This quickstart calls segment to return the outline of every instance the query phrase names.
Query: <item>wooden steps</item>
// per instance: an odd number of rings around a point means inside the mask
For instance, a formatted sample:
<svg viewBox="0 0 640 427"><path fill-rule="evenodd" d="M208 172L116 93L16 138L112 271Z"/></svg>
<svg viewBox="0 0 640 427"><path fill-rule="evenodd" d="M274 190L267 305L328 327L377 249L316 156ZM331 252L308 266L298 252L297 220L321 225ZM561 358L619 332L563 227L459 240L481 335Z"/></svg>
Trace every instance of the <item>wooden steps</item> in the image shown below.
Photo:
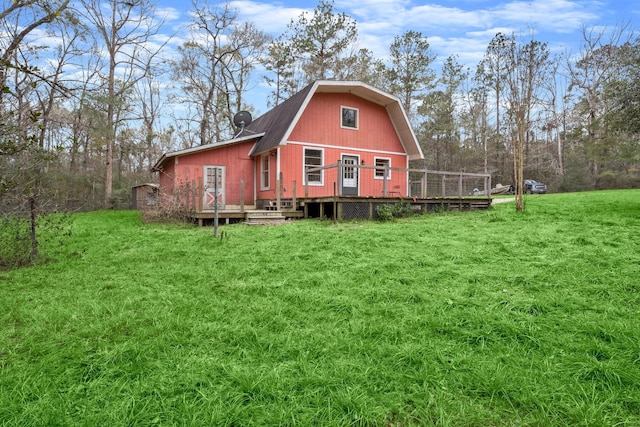
<svg viewBox="0 0 640 427"><path fill-rule="evenodd" d="M280 225L285 223L286 217L282 215L282 211L264 210L253 210L251 211L246 211L245 220L245 224L250 225Z"/></svg>

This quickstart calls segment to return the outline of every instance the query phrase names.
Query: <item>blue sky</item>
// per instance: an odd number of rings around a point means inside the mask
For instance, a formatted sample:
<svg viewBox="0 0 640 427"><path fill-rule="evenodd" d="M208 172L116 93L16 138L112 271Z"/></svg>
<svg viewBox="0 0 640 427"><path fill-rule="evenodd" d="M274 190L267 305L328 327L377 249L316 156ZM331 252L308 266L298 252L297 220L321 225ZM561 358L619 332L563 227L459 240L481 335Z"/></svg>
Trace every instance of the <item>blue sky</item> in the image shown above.
<svg viewBox="0 0 640 427"><path fill-rule="evenodd" d="M633 0L534 0L529 1L509 0L435 0L431 2L423 0L335 0L333 9L337 12L344 12L357 22L359 46L372 50L377 58L385 58L392 39L408 30L420 31L428 40L432 50L437 56L437 61L442 61L451 55L457 55L459 62L474 67L481 58L489 42L497 32L527 36L533 32L536 40L548 43L552 53L571 55L579 51L582 39L582 27L610 27L627 24L634 30L640 17L640 2ZM292 19L296 20L303 11L313 11L318 1L301 0L265 0L261 1L239 0L227 2L238 11L240 19L254 22L259 29L274 35L280 35ZM155 0L155 5L167 15L169 27L177 27L188 18L187 12L191 5L191 1ZM256 105L258 109L264 112L264 106ZM179 35L173 41L177 43L181 40ZM211 5L217 4L210 0Z"/></svg>
<svg viewBox="0 0 640 427"><path fill-rule="evenodd" d="M360 46L371 49L378 57L385 57L387 48L395 37L409 30L419 31L427 37L434 51L442 59L452 54L456 54L465 61L477 62L491 39L497 32L523 34L535 32L537 40L549 43L555 51L564 51L578 48L581 36L581 30L584 25L610 26L627 22L636 29L635 21L640 20L640 5L635 0L542 0L520 1L470 0L435 0L431 2L423 0L363 0L353 1L335 0L334 9L350 16L357 22ZM296 19L304 11L312 11L318 3L310 0L256 1L240 0L227 2L239 11L240 19L254 22L258 28L275 35L282 33L291 19ZM175 7L175 0L156 0L157 7L170 12L170 23L174 24L186 18L186 14L191 5L190 1L179 2L185 7Z"/></svg>

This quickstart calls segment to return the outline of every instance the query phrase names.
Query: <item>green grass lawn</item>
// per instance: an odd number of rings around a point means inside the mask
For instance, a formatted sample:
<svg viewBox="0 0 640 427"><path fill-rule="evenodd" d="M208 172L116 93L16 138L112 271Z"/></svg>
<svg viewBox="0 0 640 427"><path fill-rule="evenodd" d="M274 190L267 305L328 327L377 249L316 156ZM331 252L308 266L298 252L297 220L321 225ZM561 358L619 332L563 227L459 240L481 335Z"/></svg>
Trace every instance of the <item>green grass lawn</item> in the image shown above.
<svg viewBox="0 0 640 427"><path fill-rule="evenodd" d="M347 426L469 426L576 425L585 426L640 425L640 190L527 196L525 213L515 214L513 202L496 205L490 211L434 214L389 222L344 222L302 220L275 227L223 225L224 238L214 238L212 228L147 224L133 211L100 212L74 215L73 233L58 260L44 265L0 273L0 425L68 425Z"/></svg>

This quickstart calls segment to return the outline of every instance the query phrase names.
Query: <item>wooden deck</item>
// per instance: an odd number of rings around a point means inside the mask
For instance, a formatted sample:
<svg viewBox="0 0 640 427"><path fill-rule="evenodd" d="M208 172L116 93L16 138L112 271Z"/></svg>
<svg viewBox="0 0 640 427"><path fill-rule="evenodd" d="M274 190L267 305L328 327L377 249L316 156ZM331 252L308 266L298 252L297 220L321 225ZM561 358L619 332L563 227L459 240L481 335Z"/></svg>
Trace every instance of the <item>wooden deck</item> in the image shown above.
<svg viewBox="0 0 640 427"><path fill-rule="evenodd" d="M492 205L492 199L485 197L441 197L421 199L417 198L395 197L372 197L338 196L336 197L306 198L297 199L294 207L290 200L282 199L279 210L277 203L261 203L266 209L234 209L230 210L220 209L218 213L218 219L221 223L244 222L248 224L265 223L280 223L290 219L313 218L344 220L378 220L377 210L378 206L402 203L408 205L412 211L426 213L430 212L486 210ZM193 218L201 226L213 221L215 217L215 211L202 211L193 213Z"/></svg>

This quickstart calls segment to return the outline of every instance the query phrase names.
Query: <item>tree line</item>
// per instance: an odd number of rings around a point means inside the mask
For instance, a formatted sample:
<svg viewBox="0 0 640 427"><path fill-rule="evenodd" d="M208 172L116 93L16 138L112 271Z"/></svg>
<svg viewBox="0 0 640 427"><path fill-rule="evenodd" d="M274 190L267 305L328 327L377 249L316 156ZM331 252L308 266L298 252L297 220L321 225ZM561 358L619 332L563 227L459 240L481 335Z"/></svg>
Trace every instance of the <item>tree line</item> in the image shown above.
<svg viewBox="0 0 640 427"><path fill-rule="evenodd" d="M231 5L192 0L187 34L175 49L165 18L149 0L4 0L0 15L0 183L0 205L3 215L37 215L51 211L127 207L132 185L155 180L150 168L163 152L226 140L234 135L233 115L240 110L256 111L247 99L258 83L270 86L268 105L273 107L317 79L360 80L400 98L426 156L422 165L430 169L491 173L493 182L521 186L523 178L541 179L555 192L638 186L639 179L640 85L640 42L631 25L583 28L581 50L570 55L552 54L547 43L529 35L496 33L475 68L461 64L456 54L438 59L425 34L411 29L394 37L384 60L359 44L357 21L335 10L332 0L320 0L315 9L292 20L281 35L268 35L252 22L241 21Z"/></svg>

